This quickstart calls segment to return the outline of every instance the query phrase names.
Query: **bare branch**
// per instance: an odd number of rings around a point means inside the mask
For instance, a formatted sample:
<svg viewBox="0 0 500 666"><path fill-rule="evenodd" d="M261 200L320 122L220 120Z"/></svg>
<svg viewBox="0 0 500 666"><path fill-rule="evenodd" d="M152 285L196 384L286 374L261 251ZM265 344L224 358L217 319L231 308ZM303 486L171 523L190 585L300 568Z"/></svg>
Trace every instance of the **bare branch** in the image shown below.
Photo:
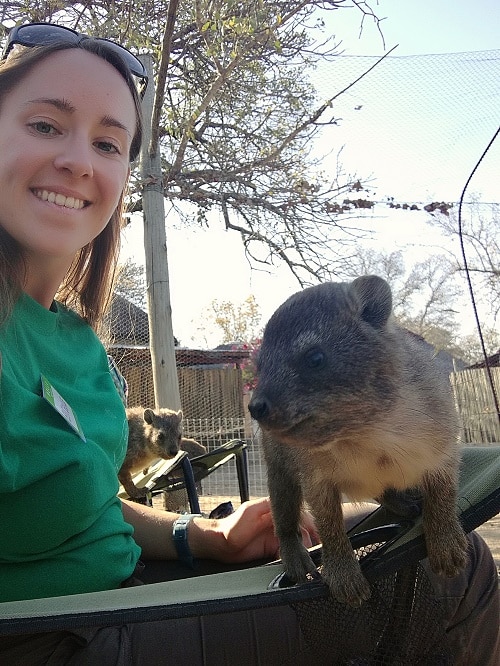
<svg viewBox="0 0 500 666"><path fill-rule="evenodd" d="M164 102L167 73L171 55L172 41L179 0L170 0L168 7L167 20L164 33L160 64L157 75L156 88L156 92L152 116L152 132L149 150L151 156L156 155L158 148L160 121Z"/></svg>

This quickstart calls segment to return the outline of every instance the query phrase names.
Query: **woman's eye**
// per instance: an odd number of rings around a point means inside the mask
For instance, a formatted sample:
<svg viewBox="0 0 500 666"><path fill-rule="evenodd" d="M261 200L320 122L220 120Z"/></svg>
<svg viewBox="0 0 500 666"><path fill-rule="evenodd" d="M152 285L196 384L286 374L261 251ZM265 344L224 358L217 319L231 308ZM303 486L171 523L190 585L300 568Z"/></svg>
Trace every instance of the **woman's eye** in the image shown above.
<svg viewBox="0 0 500 666"><path fill-rule="evenodd" d="M45 121L37 121L30 124L30 128L31 127L37 132L41 134L54 134L56 131L54 127L49 123Z"/></svg>
<svg viewBox="0 0 500 666"><path fill-rule="evenodd" d="M108 153L113 153L120 154L118 147L114 144L110 142L102 141L100 141L95 144L98 149L103 152Z"/></svg>

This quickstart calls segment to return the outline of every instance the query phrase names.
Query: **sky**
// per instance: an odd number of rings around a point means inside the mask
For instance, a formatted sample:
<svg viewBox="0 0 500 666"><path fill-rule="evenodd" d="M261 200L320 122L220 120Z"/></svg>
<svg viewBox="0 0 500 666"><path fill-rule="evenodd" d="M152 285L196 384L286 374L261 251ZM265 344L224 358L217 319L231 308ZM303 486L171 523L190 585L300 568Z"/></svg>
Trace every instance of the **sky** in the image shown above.
<svg viewBox="0 0 500 666"><path fill-rule="evenodd" d="M381 0L371 3L381 21L384 43L373 21L365 21L361 35L359 29L360 15L353 9L342 9L329 16L326 29L340 39L342 55L333 68L317 70L313 79L320 94L329 97L364 71L374 62L367 56L378 56L397 45L390 61L383 63L339 100L333 110L342 120L326 142L342 148L342 161L347 169L373 178L368 196L378 201L388 196L404 199L457 201L466 179L498 125L499 76L479 86L480 77L491 71L487 56L474 55L459 62L464 71L457 85L452 83L456 61L445 56L435 59L429 55L486 51L500 48L500 3L496 0ZM220 335L207 325L207 309L213 300L241 303L251 294L255 295L265 321L286 298L299 289L299 285L284 267L268 272L251 269L244 255L238 234L215 229L176 229L175 219L167 217L166 222L172 312L174 333L184 347L212 347L220 342ZM424 256L426 251L437 253L443 249L444 240L424 222L422 214L408 213L391 216L385 207L376 206L376 230L372 242L372 247L389 250L405 247L409 263ZM498 140L486 157L470 187L487 201L497 201L500 161L500 146ZM135 219L124 232L121 259L131 258L137 263L144 263L141 219ZM366 219L367 228L373 227L372 220ZM330 158L325 156L325 169Z"/></svg>

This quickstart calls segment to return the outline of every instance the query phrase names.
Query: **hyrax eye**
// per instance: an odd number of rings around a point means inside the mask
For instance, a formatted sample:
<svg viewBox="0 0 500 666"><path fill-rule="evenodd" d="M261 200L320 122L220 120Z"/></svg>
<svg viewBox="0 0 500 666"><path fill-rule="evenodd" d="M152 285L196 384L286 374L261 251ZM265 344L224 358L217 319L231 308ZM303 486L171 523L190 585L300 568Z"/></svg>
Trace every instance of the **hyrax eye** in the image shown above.
<svg viewBox="0 0 500 666"><path fill-rule="evenodd" d="M321 349L312 349L305 353L304 359L308 367L313 368L319 368L323 366L326 361L326 357L324 353Z"/></svg>

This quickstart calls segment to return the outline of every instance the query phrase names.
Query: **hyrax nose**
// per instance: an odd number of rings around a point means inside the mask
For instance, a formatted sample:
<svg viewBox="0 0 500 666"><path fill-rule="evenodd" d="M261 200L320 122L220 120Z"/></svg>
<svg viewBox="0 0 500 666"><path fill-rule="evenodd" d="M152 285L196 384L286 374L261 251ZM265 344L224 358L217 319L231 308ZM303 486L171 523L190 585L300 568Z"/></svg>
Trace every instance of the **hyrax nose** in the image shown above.
<svg viewBox="0 0 500 666"><path fill-rule="evenodd" d="M163 449L168 457L174 457L179 451L179 447L175 444L171 444Z"/></svg>
<svg viewBox="0 0 500 666"><path fill-rule="evenodd" d="M268 401L264 398L253 398L250 402L248 408L252 417L253 418L258 421L265 419L270 413L270 407Z"/></svg>

